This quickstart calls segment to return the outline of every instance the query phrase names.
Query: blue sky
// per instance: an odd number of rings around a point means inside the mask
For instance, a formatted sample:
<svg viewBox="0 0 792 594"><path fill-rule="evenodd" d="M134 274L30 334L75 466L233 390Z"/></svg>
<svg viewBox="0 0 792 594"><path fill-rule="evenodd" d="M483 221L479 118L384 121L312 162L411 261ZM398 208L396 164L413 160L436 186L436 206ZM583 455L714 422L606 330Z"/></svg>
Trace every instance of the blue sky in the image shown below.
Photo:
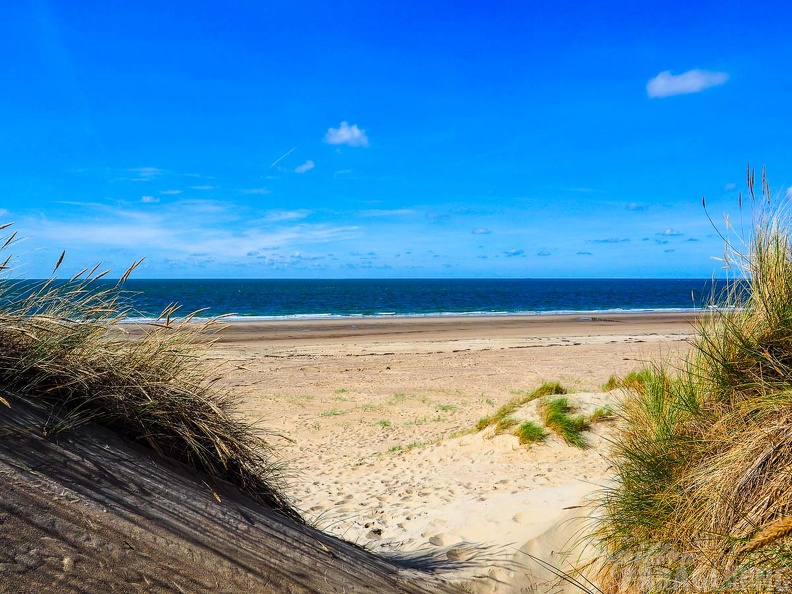
<svg viewBox="0 0 792 594"><path fill-rule="evenodd" d="M0 28L2 92L0 96L0 214L26 239L16 246L18 276L46 276L65 248L64 274L101 261L120 273L135 259L147 257L135 276L145 277L710 277L724 248L700 206L704 195L714 221L735 210L747 163L767 167L773 191L782 198L791 191L792 8L785 2L398 2L135 2L22 0L6 8Z"/></svg>

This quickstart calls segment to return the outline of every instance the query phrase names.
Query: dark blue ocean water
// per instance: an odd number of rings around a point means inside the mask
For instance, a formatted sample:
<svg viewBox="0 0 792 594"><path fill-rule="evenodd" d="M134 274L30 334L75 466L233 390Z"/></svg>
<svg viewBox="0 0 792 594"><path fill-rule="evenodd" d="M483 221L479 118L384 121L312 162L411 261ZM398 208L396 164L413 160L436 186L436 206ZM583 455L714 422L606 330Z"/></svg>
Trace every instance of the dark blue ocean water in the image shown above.
<svg viewBox="0 0 792 594"><path fill-rule="evenodd" d="M174 301L182 305L181 314L208 307L201 317L231 313L243 317L281 318L288 317L405 316L440 315L498 315L544 313L683 310L706 307L713 290L712 281L703 279L452 279L414 280L129 280L126 285L137 317L154 317ZM722 281L716 281L716 292L724 286Z"/></svg>

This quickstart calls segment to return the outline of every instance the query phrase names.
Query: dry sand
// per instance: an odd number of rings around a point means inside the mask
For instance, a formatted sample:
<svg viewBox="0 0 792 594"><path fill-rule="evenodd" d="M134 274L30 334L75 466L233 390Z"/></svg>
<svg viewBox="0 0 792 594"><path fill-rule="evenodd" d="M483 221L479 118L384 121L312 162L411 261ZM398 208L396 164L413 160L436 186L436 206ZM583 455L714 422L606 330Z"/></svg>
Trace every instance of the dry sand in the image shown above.
<svg viewBox="0 0 792 594"><path fill-rule="evenodd" d="M324 530L381 554L406 558L419 553L424 559L467 561L447 575L477 592L545 591L552 573L542 569L537 559L566 568L564 554L586 527L587 497L608 481L607 439L612 423L598 423L588 435L589 449L572 448L552 434L545 443L522 447L513 435L492 436L492 430L453 437L512 398L547 381L558 381L570 390L569 400L582 414L611 403L618 395L599 390L611 374L623 374L641 367L647 360L674 359L686 351L693 328L690 314L626 314L595 317L564 315L555 316L301 321L232 324L215 347L211 356L231 362L234 381L245 389L244 413L278 434L271 439L292 470L290 492L308 520ZM519 420L537 418L535 402L518 411Z"/></svg>

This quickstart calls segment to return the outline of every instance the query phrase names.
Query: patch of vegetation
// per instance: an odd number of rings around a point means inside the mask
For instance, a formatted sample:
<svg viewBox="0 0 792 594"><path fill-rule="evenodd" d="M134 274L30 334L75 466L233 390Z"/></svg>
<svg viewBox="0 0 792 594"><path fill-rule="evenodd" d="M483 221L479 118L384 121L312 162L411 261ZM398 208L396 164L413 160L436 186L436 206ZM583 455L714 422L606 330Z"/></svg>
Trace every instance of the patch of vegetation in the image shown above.
<svg viewBox="0 0 792 594"><path fill-rule="evenodd" d="M519 444L526 444L544 441L547 435L546 431L543 427L532 421L525 421L519 425L515 433L519 440Z"/></svg>
<svg viewBox="0 0 792 594"><path fill-rule="evenodd" d="M713 296L708 313L698 318L692 353L675 369L661 363L643 370L618 411L623 421L614 439L615 482L605 490L601 500L603 512L597 535L607 561L602 571L602 590L615 593L641 591L690 593L703 591L786 592L792 580L792 483L789 479L789 462L792 451L792 219L788 203L775 206L763 171L761 197L754 196L754 172L748 171L748 187L752 206L752 220L746 236L728 224L723 236L738 239L727 243L725 259L732 273L741 275L730 282L724 294ZM637 567L653 581L638 584Z"/></svg>
<svg viewBox="0 0 792 594"><path fill-rule="evenodd" d="M562 397L542 402L540 406L544 425L562 438L567 444L582 448L586 448L586 442L582 432L589 427L589 421L582 415L571 415L572 410L567 399Z"/></svg>
<svg viewBox="0 0 792 594"><path fill-rule="evenodd" d="M424 416L422 417L416 418L410 421L405 422L404 425L406 427L412 426L421 425L428 423L430 420L428 416Z"/></svg>
<svg viewBox="0 0 792 594"><path fill-rule="evenodd" d="M499 419L495 426L495 434L502 434L511 431L519 422L513 417L510 416Z"/></svg>
<svg viewBox="0 0 792 594"><path fill-rule="evenodd" d="M605 406L596 408L589 416L588 420L589 424L594 424L599 422L613 420L616 416L614 411L610 406Z"/></svg>
<svg viewBox="0 0 792 594"><path fill-rule="evenodd" d="M454 412L459 408L455 405L451 404L440 404L437 406L437 410L443 412Z"/></svg>
<svg viewBox="0 0 792 594"><path fill-rule="evenodd" d="M645 382L650 381L651 377L651 370L646 368L636 371L632 371L623 377L619 377L612 375L602 387L602 391L611 391L619 388L623 389L640 390Z"/></svg>
<svg viewBox="0 0 792 594"><path fill-rule="evenodd" d="M339 416L345 414L345 412L335 408L333 408L328 410L320 412L320 416L323 417Z"/></svg>
<svg viewBox="0 0 792 594"><path fill-rule="evenodd" d="M470 427L458 430L451 433L449 437L452 439L475 433L476 431L475 427Z"/></svg>
<svg viewBox="0 0 792 594"><path fill-rule="evenodd" d="M407 397L408 396L404 393L394 393L391 397L387 402L388 405L394 405L404 401Z"/></svg>
<svg viewBox="0 0 792 594"><path fill-rule="evenodd" d="M392 425L391 421L384 419L381 420L375 423L375 425L379 426L385 429L391 428L393 426Z"/></svg>
<svg viewBox="0 0 792 594"><path fill-rule="evenodd" d="M382 405L373 404L369 403L365 403L367 404L364 404L360 407L363 412L372 412L381 410L383 408Z"/></svg>
<svg viewBox="0 0 792 594"><path fill-rule="evenodd" d="M530 392L519 392L520 395L512 399L501 407L492 415L481 418L476 425L476 430L480 431L492 425L496 425L506 418L510 416L521 407L530 402L538 398L549 395L566 394L566 389L556 382L548 382L543 384L535 390Z"/></svg>

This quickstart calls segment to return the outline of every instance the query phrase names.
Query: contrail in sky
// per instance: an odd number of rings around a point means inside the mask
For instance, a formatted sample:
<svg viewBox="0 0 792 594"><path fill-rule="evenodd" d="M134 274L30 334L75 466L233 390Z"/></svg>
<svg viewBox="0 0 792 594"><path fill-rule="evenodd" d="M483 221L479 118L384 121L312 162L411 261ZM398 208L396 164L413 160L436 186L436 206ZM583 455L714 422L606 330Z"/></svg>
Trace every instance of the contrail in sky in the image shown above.
<svg viewBox="0 0 792 594"><path fill-rule="evenodd" d="M272 168L276 165L282 160L295 151L298 146L298 145L294 146L294 147L278 158L270 165L270 168Z"/></svg>

